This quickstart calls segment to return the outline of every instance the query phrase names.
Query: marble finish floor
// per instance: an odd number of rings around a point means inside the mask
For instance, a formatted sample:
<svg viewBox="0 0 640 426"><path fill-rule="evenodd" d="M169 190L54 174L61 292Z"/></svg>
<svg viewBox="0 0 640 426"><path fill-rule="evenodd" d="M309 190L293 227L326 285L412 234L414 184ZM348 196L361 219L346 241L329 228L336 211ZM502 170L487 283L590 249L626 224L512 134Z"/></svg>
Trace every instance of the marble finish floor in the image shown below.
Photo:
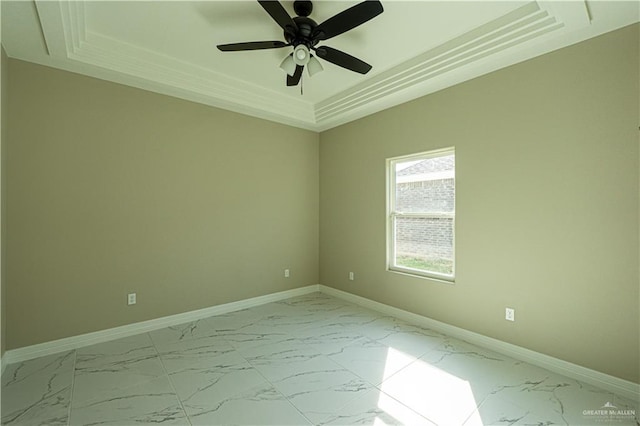
<svg viewBox="0 0 640 426"><path fill-rule="evenodd" d="M2 425L132 425L136 424L203 425L254 424L259 425L514 425L637 425L638 403L577 381L464 342L319 293L307 295L11 365L6 370L2 378ZM615 405L614 416L598 414L598 410L609 412Z"/></svg>

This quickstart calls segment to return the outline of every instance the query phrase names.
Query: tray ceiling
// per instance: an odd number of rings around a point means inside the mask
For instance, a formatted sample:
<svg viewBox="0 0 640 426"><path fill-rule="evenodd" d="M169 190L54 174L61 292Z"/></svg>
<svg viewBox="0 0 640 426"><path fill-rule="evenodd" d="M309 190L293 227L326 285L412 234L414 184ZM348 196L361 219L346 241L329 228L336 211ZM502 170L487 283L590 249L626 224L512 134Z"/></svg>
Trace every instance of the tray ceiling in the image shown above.
<svg viewBox="0 0 640 426"><path fill-rule="evenodd" d="M2 41L8 56L113 81L311 130L321 131L487 73L636 22L640 15L638 2L608 1L383 1L384 13L363 25L323 43L351 54L373 65L372 72L363 76L324 62L324 71L310 78L305 73L301 87L285 87L285 74L278 66L291 48L243 52L219 52L216 44L246 41L282 39L282 31L256 1L6 1L2 2ZM353 1L315 1L312 16L319 23L358 2ZM292 1L282 1L285 8L294 17Z"/></svg>

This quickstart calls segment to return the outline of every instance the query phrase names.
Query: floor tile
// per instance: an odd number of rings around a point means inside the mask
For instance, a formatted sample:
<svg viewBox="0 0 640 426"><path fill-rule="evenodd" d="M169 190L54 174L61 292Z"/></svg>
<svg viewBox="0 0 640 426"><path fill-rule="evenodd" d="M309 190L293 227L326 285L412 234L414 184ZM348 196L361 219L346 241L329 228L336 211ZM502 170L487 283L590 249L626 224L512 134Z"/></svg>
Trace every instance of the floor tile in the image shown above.
<svg viewBox="0 0 640 426"><path fill-rule="evenodd" d="M325 425L395 425L436 426L415 412L384 393L378 389L372 389L341 407L335 411L318 409L308 414L311 419L317 419L317 424Z"/></svg>
<svg viewBox="0 0 640 426"><path fill-rule="evenodd" d="M291 375L281 379L272 381L273 385L303 414L313 422L318 422L318 419L313 417L313 413L320 407L329 412L334 412L350 402L373 388L371 384L345 369L328 369L318 366L318 368L311 368Z"/></svg>
<svg viewBox="0 0 640 426"><path fill-rule="evenodd" d="M430 330L323 294L315 293L212 317L8 366L2 378L2 423L16 425L52 424L68 425L113 424L290 424L453 425L458 426L521 425L638 426L638 403L603 390Z"/></svg>
<svg viewBox="0 0 640 426"><path fill-rule="evenodd" d="M443 354L436 354L443 357L432 361L424 358L420 358L385 381L380 386L381 390L436 424L443 424L458 425L463 424L476 409L477 405L486 397L491 388L475 387L475 383L469 380L467 376L456 371L450 364L460 357L474 360L477 368L487 370L495 363L503 363L501 359L495 359L480 352L471 351L448 357ZM454 353L454 349L448 348L446 354Z"/></svg>
<svg viewBox="0 0 640 426"><path fill-rule="evenodd" d="M429 330L417 327L413 328L405 327L404 327L389 333L386 337L376 339L377 341L390 347L397 351L402 352L410 356L420 357L421 356L446 342L447 338L442 334Z"/></svg>
<svg viewBox="0 0 640 426"><path fill-rule="evenodd" d="M260 327L277 331L281 333L289 333L298 330L302 327L310 326L318 322L317 316L312 313L290 313L288 314L274 314L262 317L257 321L255 325Z"/></svg>
<svg viewBox="0 0 640 426"><path fill-rule="evenodd" d="M339 324L319 324L313 326L304 328L300 330L293 332L292 335L301 342L311 346L318 351L326 355L330 355L335 353L339 353L344 348L354 343L354 342L365 338L361 333L354 328L350 327L346 327Z"/></svg>
<svg viewBox="0 0 640 426"><path fill-rule="evenodd" d="M389 318L380 318L380 319L369 323L362 326L361 331L368 337L404 353L411 356L419 357L433 349L442 345L447 341L447 337L442 334L426 328L414 325L408 324L400 320Z"/></svg>
<svg viewBox="0 0 640 426"><path fill-rule="evenodd" d="M263 384L267 383L266 379L243 358L236 354L217 357L193 360L189 365L185 365L168 375L179 398L188 412L199 412L207 407L211 400L221 400L230 395L234 395Z"/></svg>
<svg viewBox="0 0 640 426"><path fill-rule="evenodd" d="M407 330L408 325L405 321L386 315L379 315L371 321L361 325L360 329L363 334L368 337L375 340L387 337L391 334L401 330Z"/></svg>
<svg viewBox="0 0 640 426"><path fill-rule="evenodd" d="M234 395L226 396L219 399L210 399L205 406L186 408L192 425L305 425L311 424L282 394L269 384L265 384Z"/></svg>
<svg viewBox="0 0 640 426"><path fill-rule="evenodd" d="M612 423L617 424L638 426L640 423L640 400L633 401L633 400L616 395L614 395L613 403L616 408ZM618 412L622 409L622 413Z"/></svg>
<svg viewBox="0 0 640 426"><path fill-rule="evenodd" d="M243 348L238 350L245 358L253 364L268 363L280 363L285 364L289 362L315 355L322 355L319 351L312 347L303 343L297 337L290 335L281 335L278 339L264 342L260 345Z"/></svg>
<svg viewBox="0 0 640 426"><path fill-rule="evenodd" d="M79 403L88 400L98 399L102 396L118 389L123 389L141 384L166 374L158 356L157 352L147 334L143 334L83 348L77 350L74 381L73 404Z"/></svg>
<svg viewBox="0 0 640 426"><path fill-rule="evenodd" d="M208 322L204 320L200 320L169 327L149 332L149 334L154 344L157 345L169 344L186 341L194 339L212 336L215 332Z"/></svg>
<svg viewBox="0 0 640 426"><path fill-rule="evenodd" d="M182 408L178 399L166 377L160 377L136 386L120 389L105 393L98 399L86 400L82 402L73 404L71 418L71 425L121 425L144 424L183 425L188 423L186 415Z"/></svg>
<svg viewBox="0 0 640 426"><path fill-rule="evenodd" d="M519 384L527 380L528 375L520 372L518 367L521 363L513 359L456 339L448 339L445 344L428 352L419 359L422 364L433 366L449 376L466 382L472 391L476 400L480 402L493 391L503 385Z"/></svg>
<svg viewBox="0 0 640 426"><path fill-rule="evenodd" d="M393 375L418 359L414 356L400 351L376 341L365 338L361 338L344 347L338 352L330 354L329 358L349 370L371 383L377 385L388 379Z"/></svg>
<svg viewBox="0 0 640 426"><path fill-rule="evenodd" d="M169 374L201 359L205 360L208 359L236 353L232 345L225 340L215 336L213 337L196 338L183 341L170 343L166 343L155 345L164 366Z"/></svg>
<svg viewBox="0 0 640 426"><path fill-rule="evenodd" d="M242 310L214 316L204 319L214 332L215 335L223 336L225 333L237 331L254 324L260 318L260 314L254 313L250 308Z"/></svg>
<svg viewBox="0 0 640 426"><path fill-rule="evenodd" d="M520 406L497 396L491 396L484 400L478 408L467 420L463 426L479 426L492 425L501 426L542 425L550 425L557 424L553 420L542 418L527 407Z"/></svg>
<svg viewBox="0 0 640 426"><path fill-rule="evenodd" d="M531 413L529 417L560 424L581 425L602 424L602 419L598 419L591 415L584 415L585 411L597 410L614 400L614 394L551 372L547 370L524 363L517 362L503 372L501 379L502 383L491 392L489 396L497 396L518 406L525 407Z"/></svg>
<svg viewBox="0 0 640 426"><path fill-rule="evenodd" d="M289 306L294 307L299 307L302 309L307 310L311 306L318 303L321 304L326 303L330 303L336 299L330 297L317 292L285 299L280 301L275 302L276 304Z"/></svg>
<svg viewBox="0 0 640 426"><path fill-rule="evenodd" d="M285 331L253 324L240 330L227 332L224 336L224 339L230 343L236 350L245 350L257 347L271 344L292 339L291 334Z"/></svg>
<svg viewBox="0 0 640 426"><path fill-rule="evenodd" d="M240 352L246 360L264 376L268 380L273 382L277 381L300 374L307 373L311 371L332 371L343 370L344 368L340 366L319 352L308 346L295 341L285 341L248 349Z"/></svg>
<svg viewBox="0 0 640 426"><path fill-rule="evenodd" d="M276 302L269 303L253 307L244 312L258 320L265 317L272 315L279 315L286 314L286 312L304 312L304 310L300 310L296 309L290 310L288 306L281 304Z"/></svg>
<svg viewBox="0 0 640 426"><path fill-rule="evenodd" d="M101 363L104 356L124 356L122 357L134 356L138 352L153 349L153 343L147 333L144 333L97 344L96 344L77 349L78 355L82 358L83 362L90 362L95 359L97 363Z"/></svg>
<svg viewBox="0 0 640 426"><path fill-rule="evenodd" d="M330 313L326 321L331 324L338 324L344 327L362 327L375 321L382 315L373 311L355 306L345 306Z"/></svg>
<svg viewBox="0 0 640 426"><path fill-rule="evenodd" d="M69 351L9 365L2 377L2 424L11 425L47 424L52 425L67 425L73 375L73 366L75 358L75 351Z"/></svg>
<svg viewBox="0 0 640 426"><path fill-rule="evenodd" d="M326 311L332 311L336 309L348 306L355 306L348 302L320 293L314 293L312 294L300 296L276 302L278 304L284 304L290 306L297 306L309 312Z"/></svg>

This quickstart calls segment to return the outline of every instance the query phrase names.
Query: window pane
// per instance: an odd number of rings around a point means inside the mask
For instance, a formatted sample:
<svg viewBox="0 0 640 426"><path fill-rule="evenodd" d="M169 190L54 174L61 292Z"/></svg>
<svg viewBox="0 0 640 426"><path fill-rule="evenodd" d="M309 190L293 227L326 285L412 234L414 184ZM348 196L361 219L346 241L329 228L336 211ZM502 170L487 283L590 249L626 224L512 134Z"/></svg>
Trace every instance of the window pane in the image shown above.
<svg viewBox="0 0 640 426"><path fill-rule="evenodd" d="M419 218L397 217L395 222L395 234L396 238L395 253L395 265L448 275L453 275L453 218Z"/></svg>
<svg viewBox="0 0 640 426"><path fill-rule="evenodd" d="M420 212L427 213L453 213L455 208L454 202L455 196L454 155L445 156L413 161L400 162L395 164L396 182L396 194L395 206L397 212L410 213L416 213Z"/></svg>
<svg viewBox="0 0 640 426"><path fill-rule="evenodd" d="M389 254L391 252L389 267L409 272L451 280L454 278L454 267L455 187L455 154L453 149L425 153L390 161L390 193L389 212L391 221Z"/></svg>

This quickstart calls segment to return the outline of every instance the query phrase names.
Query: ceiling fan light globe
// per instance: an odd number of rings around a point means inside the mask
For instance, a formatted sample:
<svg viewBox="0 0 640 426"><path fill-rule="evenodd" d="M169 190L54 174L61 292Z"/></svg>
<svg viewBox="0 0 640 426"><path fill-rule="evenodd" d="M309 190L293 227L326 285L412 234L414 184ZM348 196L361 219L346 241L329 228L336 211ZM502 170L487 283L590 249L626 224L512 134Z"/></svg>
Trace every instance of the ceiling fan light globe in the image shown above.
<svg viewBox="0 0 640 426"><path fill-rule="evenodd" d="M310 54L308 49L305 45L301 44L296 46L293 53L293 59L296 65L305 66L309 61Z"/></svg>
<svg viewBox="0 0 640 426"><path fill-rule="evenodd" d="M310 77L312 77L316 74L322 71L323 71L323 67L319 60L313 56L310 56L310 58L307 66L307 70Z"/></svg>
<svg viewBox="0 0 640 426"><path fill-rule="evenodd" d="M293 76L295 72L296 68L296 64L293 59L292 55L288 55L282 62L280 65L280 68L285 71L288 75Z"/></svg>

